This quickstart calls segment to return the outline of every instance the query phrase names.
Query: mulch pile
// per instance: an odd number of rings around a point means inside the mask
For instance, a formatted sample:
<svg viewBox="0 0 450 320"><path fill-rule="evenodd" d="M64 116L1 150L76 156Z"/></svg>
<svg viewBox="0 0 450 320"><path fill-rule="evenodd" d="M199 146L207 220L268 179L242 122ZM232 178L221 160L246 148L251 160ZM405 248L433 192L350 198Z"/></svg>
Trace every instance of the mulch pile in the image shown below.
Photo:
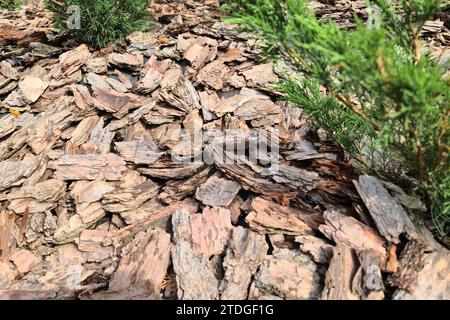
<svg viewBox="0 0 450 320"><path fill-rule="evenodd" d="M310 129L301 109L288 105L272 87L279 79L271 64L260 62L259 41L223 23L215 1L154 1L149 10L154 21L150 30L133 33L122 43L96 52L67 38L52 27L50 13L38 8L0 13L0 265L0 298L39 299L68 298L95 299L398 299L425 298L449 299L450 253L436 242L427 229L412 222L410 211L421 208L421 203L413 203L400 188L371 176L358 174L323 132ZM269 150L260 153L254 145ZM185 161L200 157L201 161Z"/></svg>

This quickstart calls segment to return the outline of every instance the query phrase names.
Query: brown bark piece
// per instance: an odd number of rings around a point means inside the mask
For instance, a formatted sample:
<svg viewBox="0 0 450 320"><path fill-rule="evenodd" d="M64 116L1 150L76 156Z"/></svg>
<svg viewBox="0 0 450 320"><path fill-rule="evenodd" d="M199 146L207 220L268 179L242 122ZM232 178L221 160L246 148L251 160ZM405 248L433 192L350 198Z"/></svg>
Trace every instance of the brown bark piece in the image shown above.
<svg viewBox="0 0 450 320"><path fill-rule="evenodd" d="M143 287L147 289L149 298L158 298L162 283L169 267L170 253L171 248L170 235L162 229L155 229L142 234L138 234L130 244L131 250L124 254L115 273L112 276L109 288L110 291L117 292L117 298L119 298L121 292L125 292L131 288Z"/></svg>
<svg viewBox="0 0 450 320"><path fill-rule="evenodd" d="M82 155L66 155L55 161L51 161L49 164L49 168L55 170L55 177L65 180L99 180L104 179L108 181L120 180L123 174L126 170L125 161L120 157L114 154L111 153L103 155L92 154Z"/></svg>
<svg viewBox="0 0 450 320"><path fill-rule="evenodd" d="M200 163L199 164L193 163L195 164L179 164L173 163L169 164L163 163L152 163L153 168L138 168L138 171L145 175L152 177L163 179L184 179L192 176L204 168L204 165Z"/></svg>
<svg viewBox="0 0 450 320"><path fill-rule="evenodd" d="M304 236L297 236L295 239L296 242L300 243L300 249L304 252L310 254L312 258L316 263L320 263L325 264L329 263L332 257L333 246L329 244L324 240L310 235Z"/></svg>
<svg viewBox="0 0 450 320"><path fill-rule="evenodd" d="M250 70L243 72L243 74L250 86L260 86L278 82L279 80L278 76L273 72L273 68L271 64L263 64L252 67Z"/></svg>
<svg viewBox="0 0 450 320"><path fill-rule="evenodd" d="M216 90L221 90L223 87L229 72L229 67L224 64L223 62L219 61L215 61L210 63L201 69L197 77L197 82L207 85Z"/></svg>
<svg viewBox="0 0 450 320"><path fill-rule="evenodd" d="M381 258L377 252L372 250L365 250L358 255L361 266L359 272L361 274L360 278L360 286L359 290L361 295L363 299L368 300L383 300L385 296L384 291L385 290L381 271L381 267L382 263Z"/></svg>
<svg viewBox="0 0 450 320"><path fill-rule="evenodd" d="M182 71L177 68L171 68L165 72L164 77L161 83L161 90L160 95L167 103L176 108L187 113L194 109L200 109L200 100L197 92L195 88L191 82L184 77Z"/></svg>
<svg viewBox="0 0 450 320"><path fill-rule="evenodd" d="M8 200L10 200L9 209L17 213L25 213L25 209L30 213L44 212L53 208L56 207L56 202L65 195L66 185L63 181L56 179L51 179L31 186L24 186L16 192L11 192L8 196Z"/></svg>
<svg viewBox="0 0 450 320"><path fill-rule="evenodd" d="M76 128L71 134L70 140L66 143L66 154L81 154L80 146L88 141L90 135L93 130L99 121L101 119L97 116L90 116L92 117L87 117L80 122Z"/></svg>
<svg viewBox="0 0 450 320"><path fill-rule="evenodd" d="M92 58L86 61L84 68L85 72L89 73L90 72L98 74L106 74L108 70L107 64L107 60L103 57L98 57L96 58Z"/></svg>
<svg viewBox="0 0 450 320"><path fill-rule="evenodd" d="M202 185L197 189L196 194L196 199L200 201L204 204L210 206L227 206L231 204L231 203L238 193L241 187L240 184L234 181L217 177L218 176L212 176Z"/></svg>
<svg viewBox="0 0 450 320"><path fill-rule="evenodd" d="M398 270L392 277L390 281L393 285L399 287L394 294L393 299L400 300L426 300L430 299L443 300L448 300L450 297L450 252L436 243L433 249L421 241L413 240L406 245L400 257Z"/></svg>
<svg viewBox="0 0 450 320"><path fill-rule="evenodd" d="M215 163L219 170L226 174L227 176L240 183L245 190L249 190L257 194L260 194L278 201L284 203L290 198L295 197L290 188L277 184L275 184L266 179L262 179L256 176L255 172L246 165L238 164L229 164L231 163L235 163L235 160L227 154L220 156L224 151L220 148L216 149L213 145L211 149L207 150L207 154L212 154L212 157L216 158Z"/></svg>
<svg viewBox="0 0 450 320"><path fill-rule="evenodd" d="M128 226L114 232L105 239L104 245L108 245L112 244L116 246L120 246L141 231L145 231L159 226L164 227L171 218L174 213L182 209L185 210L191 214L196 213L198 209L198 204L190 198L188 198L182 201L177 202L169 206L155 210L151 206L147 212L144 207L142 213L137 210L132 212L134 216L130 215L129 219L131 224Z"/></svg>
<svg viewBox="0 0 450 320"><path fill-rule="evenodd" d="M253 200L251 204L251 210L245 220L249 224L251 228L259 232L272 234L275 233L281 233L293 235L300 235L311 234L313 230L304 220L307 215L292 209L258 197Z"/></svg>
<svg viewBox="0 0 450 320"><path fill-rule="evenodd" d="M252 127L257 127L278 124L276 123L281 123L282 119L281 114L281 109L274 103L270 100L265 99L261 100L262 99L249 98L251 99L234 110L234 115L243 120L251 120Z"/></svg>
<svg viewBox="0 0 450 320"><path fill-rule="evenodd" d="M108 63L116 66L121 68L128 69L134 71L139 71L141 67L142 67L144 63L144 59L143 55L139 54L124 53L124 54L113 53L108 56Z"/></svg>
<svg viewBox="0 0 450 320"><path fill-rule="evenodd" d="M221 208L210 208L206 207L201 214L190 215L187 210L178 211L173 215L172 220L174 231L174 240L177 242L183 239L189 243L194 251L197 255L209 257L223 253L229 240L232 228L230 214L229 210Z"/></svg>
<svg viewBox="0 0 450 320"><path fill-rule="evenodd" d="M13 262L17 269L19 273L23 274L27 273L31 271L33 267L37 266L41 261L40 257L39 257L35 255L31 252L27 250L22 249L13 253L9 259L12 263Z"/></svg>
<svg viewBox="0 0 450 320"><path fill-rule="evenodd" d="M104 209L108 211L117 213L136 210L144 203L149 200L155 197L158 193L159 189L159 185L148 179L142 183L137 184L129 187L122 188L118 188L112 192L109 193L104 196L102 202Z"/></svg>
<svg viewBox="0 0 450 320"><path fill-rule="evenodd" d="M59 60L59 65L61 68L61 73L62 71L61 77L69 75L75 72L91 58L91 54L88 49L86 45L83 44L76 48L70 51L64 53L60 55Z"/></svg>
<svg viewBox="0 0 450 320"><path fill-rule="evenodd" d="M215 276L211 263L207 257L197 255L191 247L189 243L184 240L181 240L172 247L171 254L178 287L177 294L179 300L215 300L219 298L219 281Z"/></svg>
<svg viewBox="0 0 450 320"><path fill-rule="evenodd" d="M28 177L35 171L39 164L39 158L34 156L30 156L22 160L6 160L0 162L0 172L2 172L2 179L0 179L0 191L12 186L16 186L23 183L24 179Z"/></svg>
<svg viewBox="0 0 450 320"><path fill-rule="evenodd" d="M175 201L181 200L194 193L198 187L207 181L212 171L212 167L207 167L197 173L193 176L187 179L183 180L176 180L168 181L162 192L157 196L163 203L169 204Z"/></svg>
<svg viewBox="0 0 450 320"><path fill-rule="evenodd" d="M333 248L333 257L330 263L325 279L325 286L323 290L322 297L323 300L358 300L361 298L357 293L353 292L353 282L359 266L357 257L353 249L343 244L339 244Z"/></svg>
<svg viewBox="0 0 450 320"><path fill-rule="evenodd" d="M31 74L26 76L19 82L18 86L22 93L24 98L24 101L30 104L36 102L48 87L49 83L45 81L40 77L36 75Z"/></svg>
<svg viewBox="0 0 450 320"><path fill-rule="evenodd" d="M77 214L72 215L67 222L58 226L54 233L52 242L56 244L60 244L67 243L72 241L80 235L83 230L90 227L96 223L104 217L106 213L102 206L100 202L95 202L88 204L82 204L77 207Z"/></svg>
<svg viewBox="0 0 450 320"><path fill-rule="evenodd" d="M119 155L127 161L137 164L150 164L156 162L164 153L154 148L154 146L147 141L143 139L142 140L138 140L122 142L116 142L115 145L118 151Z"/></svg>
<svg viewBox="0 0 450 320"><path fill-rule="evenodd" d="M317 272L317 267L308 256L293 250L285 249L275 249L272 255L266 257L261 266L259 271L254 280L254 286L250 292L249 299L259 299L275 297L290 300L310 300L318 298L321 291L320 278Z"/></svg>
<svg viewBox="0 0 450 320"><path fill-rule="evenodd" d="M359 176L359 181L354 183L359 193L370 213L381 235L383 235L387 240L395 243L399 243L399 235L406 232L410 237L415 238L417 235L414 226L403 207L392 197L377 178L367 175Z"/></svg>
<svg viewBox="0 0 450 320"><path fill-rule="evenodd" d="M269 248L264 236L240 226L236 228L233 228L232 237L225 256L223 265L225 272L220 288L221 294L220 298L224 300L242 300L247 298L250 284L253 277L266 255Z"/></svg>
<svg viewBox="0 0 450 320"><path fill-rule="evenodd" d="M251 98L243 96L239 94L228 98L218 101L213 107L211 102L211 107L209 107L209 110L213 112L218 116L223 116L224 114L233 112L237 109L244 105L251 100Z"/></svg>
<svg viewBox="0 0 450 320"><path fill-rule="evenodd" d="M91 182L83 181L79 181L75 182L72 186L71 194L76 204L87 204L95 202L101 200L105 194L109 193L115 189L112 184L108 182L100 180L95 181L89 181Z"/></svg>
<svg viewBox="0 0 450 320"><path fill-rule="evenodd" d="M319 179L319 174L313 171L306 170L292 166L280 164L277 168L270 167L262 172L262 176L270 176L275 182L285 184L291 187L301 191L304 193L307 193L312 190L316 187L316 183Z"/></svg>
<svg viewBox="0 0 450 320"><path fill-rule="evenodd" d="M136 95L128 93L120 93L112 89L108 89L96 88L93 93L94 100L93 102L96 108L109 112L113 113L116 118L120 119L127 115L130 110L139 108L145 104L145 100Z"/></svg>
<svg viewBox="0 0 450 320"><path fill-rule="evenodd" d="M197 43L193 43L185 52L184 54L184 58L188 60L194 68L198 70L204 63L208 57L210 53L208 46L203 46Z"/></svg>
<svg viewBox="0 0 450 320"><path fill-rule="evenodd" d="M324 214L326 224L319 227L320 231L326 235L329 239L333 240L337 243L341 243L357 250L361 250L372 249L379 253L382 257L386 255L386 250L383 246L385 242L374 230L358 221L352 217L346 216L334 210L327 210Z"/></svg>

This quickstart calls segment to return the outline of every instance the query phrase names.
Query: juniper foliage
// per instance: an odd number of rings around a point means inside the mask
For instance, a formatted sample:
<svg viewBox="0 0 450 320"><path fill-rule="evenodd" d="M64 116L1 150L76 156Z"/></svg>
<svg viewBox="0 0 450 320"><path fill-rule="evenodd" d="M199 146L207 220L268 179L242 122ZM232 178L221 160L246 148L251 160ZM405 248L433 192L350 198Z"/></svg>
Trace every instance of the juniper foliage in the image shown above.
<svg viewBox="0 0 450 320"><path fill-rule="evenodd" d="M395 3L391 0L378 0L368 1L369 6L377 5L380 10L373 10L368 21L379 21L373 27L357 18L357 27L353 30L340 29L336 23L320 19L309 9L305 0L238 0L228 2L225 7L229 14L228 22L240 24L244 29L258 34L265 42L265 48L268 55L286 69L285 76L279 88L287 94L287 99L305 110L309 116L313 126L325 129L337 145L343 148L360 165L361 169L399 184L422 199L439 232L443 234L450 232L449 120L450 82L447 73L449 66L440 66L423 50L420 35L425 22L431 19L439 9L439 0L400 0Z"/></svg>
<svg viewBox="0 0 450 320"><path fill-rule="evenodd" d="M0 0L0 9L4 9L13 10L17 9L19 6L19 1L15 0Z"/></svg>
<svg viewBox="0 0 450 320"><path fill-rule="evenodd" d="M90 44L94 47L98 49L106 46L110 43L123 38L135 31L140 29L146 25L148 20L147 10L150 0L55 0L45 0L46 7L54 13L54 22L57 27L68 32L73 36ZM66 21L70 18L73 13L67 9L71 6L77 6L80 8L81 20L81 29L68 29Z"/></svg>

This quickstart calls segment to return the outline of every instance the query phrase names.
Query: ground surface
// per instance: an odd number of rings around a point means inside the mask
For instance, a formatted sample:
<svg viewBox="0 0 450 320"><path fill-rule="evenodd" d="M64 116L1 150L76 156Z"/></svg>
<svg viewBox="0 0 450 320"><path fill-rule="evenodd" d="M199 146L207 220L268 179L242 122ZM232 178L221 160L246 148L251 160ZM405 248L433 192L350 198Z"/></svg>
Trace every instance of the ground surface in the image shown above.
<svg viewBox="0 0 450 320"><path fill-rule="evenodd" d="M366 175L360 176L321 132L312 132L299 108L288 106L270 86L279 80L271 65L261 62L257 39L236 33L235 27L222 24L214 1L180 3L166 1L153 3L150 12L154 23L151 30L130 35L125 43L96 52L61 35L51 27L49 13L38 9L0 14L0 173L0 298L163 299L366 299L450 298L450 254L435 241L427 228L413 222L407 197L399 188ZM339 2L334 9L322 7L320 13L340 20L347 15L349 3ZM430 47L444 49L448 33L442 23L442 32L433 35ZM200 156L201 162L176 161Z"/></svg>

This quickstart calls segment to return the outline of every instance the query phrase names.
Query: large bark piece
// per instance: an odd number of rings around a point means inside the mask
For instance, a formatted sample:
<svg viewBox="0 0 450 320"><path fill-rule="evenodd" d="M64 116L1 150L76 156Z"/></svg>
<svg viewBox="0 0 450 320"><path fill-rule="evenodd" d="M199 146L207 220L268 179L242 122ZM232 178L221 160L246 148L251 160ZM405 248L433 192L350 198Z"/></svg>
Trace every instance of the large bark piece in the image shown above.
<svg viewBox="0 0 450 320"><path fill-rule="evenodd" d="M307 213L305 213L288 208L262 198L255 198L251 204L251 210L246 218L246 222L250 225L251 228L259 232L266 233L283 233L293 235L300 235L311 234L313 230L307 221L314 225L314 223Z"/></svg>
<svg viewBox="0 0 450 320"><path fill-rule="evenodd" d="M120 93L112 89L96 88L93 93L94 100L93 102L96 107L101 110L112 113L116 118L120 119L127 115L132 109L136 109L142 106L146 103L144 99L136 95L128 93Z"/></svg>
<svg viewBox="0 0 450 320"><path fill-rule="evenodd" d="M154 148L154 146L145 140L133 140L135 141L121 142L116 142L115 145L117 149L119 154L127 161L137 164L150 164L156 162L164 153Z"/></svg>
<svg viewBox="0 0 450 320"><path fill-rule="evenodd" d="M359 181L354 183L359 193L370 213L381 235L382 235L388 240L395 243L399 243L399 236L404 233L413 238L417 237L417 233L412 222L404 209L389 193L384 187L382 183L377 178L367 175L359 176Z"/></svg>
<svg viewBox="0 0 450 320"><path fill-rule="evenodd" d="M226 254L223 265L225 272L220 288L221 292L221 299L228 300L242 300L248 297L249 286L253 277L266 255L269 248L264 236L250 230L239 226L233 229L232 237L228 248Z"/></svg>
<svg viewBox="0 0 450 320"><path fill-rule="evenodd" d="M183 300L215 300L219 298L219 282L214 273L213 267L208 258L196 254L188 242L181 240L173 246L171 253L174 269L176 276L178 288L177 293L178 299Z"/></svg>
<svg viewBox="0 0 450 320"><path fill-rule="evenodd" d="M273 125L281 122L281 109L274 103L270 100L266 99L259 99L251 98L251 99L234 110L234 115L243 120L249 121L253 127L259 127L269 125Z"/></svg>
<svg viewBox="0 0 450 320"><path fill-rule="evenodd" d="M24 186L16 192L11 192L6 199L10 200L9 209L17 213L26 213L24 212L32 213L43 212L51 209L55 207L57 202L64 194L66 190L66 185L63 181L56 179L52 179L30 186Z"/></svg>
<svg viewBox="0 0 450 320"><path fill-rule="evenodd" d="M390 282L398 288L394 294L393 298L397 300L426 300L430 299L443 300L448 300L450 297L450 252L436 243L431 249L428 244L421 241L413 240L407 244L400 257L399 266L398 270L392 277Z"/></svg>
<svg viewBox="0 0 450 320"><path fill-rule="evenodd" d="M328 269L325 280L325 286L322 295L322 299L327 300L359 300L359 295L353 292L353 283L358 267L358 260L355 251L347 246L339 243L333 250L333 256Z"/></svg>
<svg viewBox="0 0 450 320"><path fill-rule="evenodd" d="M333 240L337 243L341 243L357 250L361 250L372 249L379 253L381 256L385 256L386 250L383 246L385 242L374 230L368 227L352 217L346 216L334 210L327 210L324 214L326 224L319 227L320 231L326 235L329 239Z"/></svg>
<svg viewBox="0 0 450 320"><path fill-rule="evenodd" d="M281 298L291 300L310 300L318 298L321 291L319 275L317 273L317 267L307 255L288 249L275 249L271 256L267 256L263 262L251 288L249 297L250 299Z"/></svg>
<svg viewBox="0 0 450 320"><path fill-rule="evenodd" d="M197 77L197 82L207 85L216 90L221 90L223 87L226 80L227 75L229 71L229 67L224 64L223 62L219 61L214 61L207 65L202 69L200 71Z"/></svg>
<svg viewBox="0 0 450 320"><path fill-rule="evenodd" d="M35 256L31 251L25 250L22 249L13 253L10 258L10 260L16 267L19 273L23 274L27 273L31 271L33 267L37 266L41 261L40 257Z"/></svg>
<svg viewBox="0 0 450 320"><path fill-rule="evenodd" d="M129 217L130 225L114 232L105 239L104 244L108 245L112 244L116 246L120 246L130 241L130 238L141 232L158 227L165 227L171 219L173 214L182 209L192 214L198 211L198 204L191 199L186 199L183 201L177 202L165 207L155 210L151 206L147 212L144 206L143 212L135 211L132 213L137 217Z"/></svg>
<svg viewBox="0 0 450 320"><path fill-rule="evenodd" d="M265 176L270 176L275 182L285 184L293 188L298 189L306 194L310 191L315 188L315 182L319 179L319 175L315 172L309 171L291 166L283 165L278 166L280 167L270 167L262 173L264 177Z"/></svg>
<svg viewBox="0 0 450 320"><path fill-rule="evenodd" d="M163 190L158 196L163 202L169 204L174 201L179 201L192 194L195 193L196 189L208 179L212 171L212 167L207 167L202 170L190 178L183 180L175 180L167 182L167 183Z"/></svg>
<svg viewBox="0 0 450 320"><path fill-rule="evenodd" d="M147 298L152 299L159 298L162 283L166 274L169 265L171 244L170 239L170 235L163 230L159 229L154 229L137 235L133 241L129 244L129 252L123 253L122 258L117 269L113 275L109 287L109 291L116 293L112 296L116 299L126 294L129 288L137 288L144 287L147 291Z"/></svg>
<svg viewBox="0 0 450 320"><path fill-rule="evenodd" d="M199 255L209 257L214 255L218 255L223 253L230 237L232 227L230 214L229 210L221 208L214 209L206 207L201 214L190 215L188 211L184 210L178 211L173 215L172 220L174 231L174 239L176 242L184 240L190 243L195 253Z"/></svg>
<svg viewBox="0 0 450 320"><path fill-rule="evenodd" d="M279 81L278 76L273 72L273 68L271 64L263 64L252 67L250 70L243 72L243 74L247 81L253 86L257 86L266 85L270 83L275 83Z"/></svg>
<svg viewBox="0 0 450 320"><path fill-rule="evenodd" d="M12 186L16 186L19 185L34 172L39 164L39 159L33 155L22 160L6 160L0 162L0 170L3 174L2 179L0 179L0 191Z"/></svg>
<svg viewBox="0 0 450 320"><path fill-rule="evenodd" d="M155 197L159 190L159 186L152 181L148 179L141 183L138 183L129 187L119 188L107 194L103 198L102 203L105 209L110 212L120 213L123 212L130 212L138 209L143 204L147 201Z"/></svg>
<svg viewBox="0 0 450 320"><path fill-rule="evenodd" d="M205 205L212 206L226 206L230 205L233 200L238 193L240 189L240 184L234 181L229 180L220 178L213 176L197 189L196 194L196 198L200 201Z"/></svg>
<svg viewBox="0 0 450 320"><path fill-rule="evenodd" d="M56 171L55 176L64 180L95 180L104 179L109 181L120 180L123 174L126 170L125 161L120 157L111 153L110 154L100 155L95 154L81 155L66 155L55 161L49 163L50 168Z"/></svg>
<svg viewBox="0 0 450 320"><path fill-rule="evenodd" d="M108 58L108 63L115 65L119 67L136 71L140 70L144 63L144 59L143 55L137 54L126 53L124 54L112 53Z"/></svg>
<svg viewBox="0 0 450 320"><path fill-rule="evenodd" d="M312 259L317 263L321 263L324 264L329 263L332 257L333 246L329 244L324 240L310 235L304 236L297 236L295 239L296 242L300 243L300 249L305 252L311 255Z"/></svg>

